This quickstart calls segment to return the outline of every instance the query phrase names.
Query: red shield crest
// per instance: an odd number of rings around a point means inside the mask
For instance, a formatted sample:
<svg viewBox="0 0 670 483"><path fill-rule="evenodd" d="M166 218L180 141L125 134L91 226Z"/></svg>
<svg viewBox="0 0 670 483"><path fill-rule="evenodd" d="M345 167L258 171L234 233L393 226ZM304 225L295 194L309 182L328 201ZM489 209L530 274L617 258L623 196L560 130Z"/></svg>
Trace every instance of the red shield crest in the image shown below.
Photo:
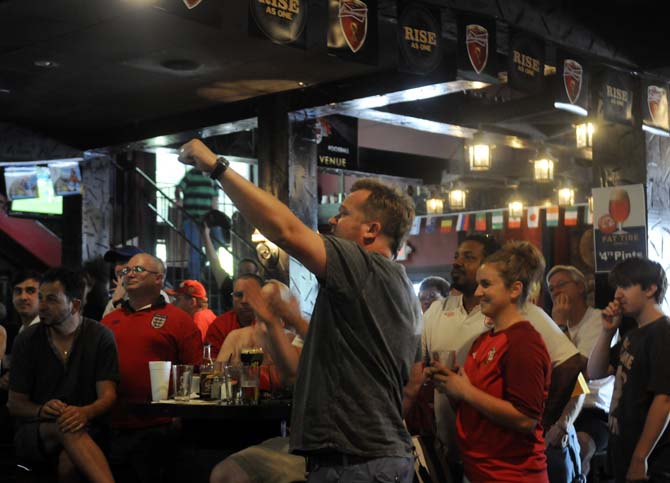
<svg viewBox="0 0 670 483"><path fill-rule="evenodd" d="M488 30L482 26L475 24L466 25L466 46L470 62L477 74L479 74L485 69L488 59Z"/></svg>
<svg viewBox="0 0 670 483"><path fill-rule="evenodd" d="M194 8L199 5L202 1L203 0L183 0L183 2L189 10Z"/></svg>
<svg viewBox="0 0 670 483"><path fill-rule="evenodd" d="M666 126L667 124L668 111L667 92L664 88L650 84L647 89L647 99L648 107L653 123L659 126Z"/></svg>
<svg viewBox="0 0 670 483"><path fill-rule="evenodd" d="M338 16L341 29L347 44L351 50L355 53L362 48L366 40L368 21L368 9L366 3L361 0L340 0L340 4Z"/></svg>
<svg viewBox="0 0 670 483"><path fill-rule="evenodd" d="M574 60L570 59L564 59L563 76L565 90L571 104L574 104L578 99L581 94L583 70L581 64Z"/></svg>

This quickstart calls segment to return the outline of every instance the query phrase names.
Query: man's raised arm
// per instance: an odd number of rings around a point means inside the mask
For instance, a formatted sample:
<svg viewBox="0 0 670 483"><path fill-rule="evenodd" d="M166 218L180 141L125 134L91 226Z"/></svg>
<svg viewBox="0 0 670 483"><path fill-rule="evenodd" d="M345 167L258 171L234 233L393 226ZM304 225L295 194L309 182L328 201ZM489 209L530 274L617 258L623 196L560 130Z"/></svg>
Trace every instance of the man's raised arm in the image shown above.
<svg viewBox="0 0 670 483"><path fill-rule="evenodd" d="M326 260L326 252L324 244L320 236L305 225L291 211L288 207L273 196L246 180L231 169L226 169L217 177L224 190L244 217L270 240L302 263L319 278L325 276ZM217 157L201 140L193 139L181 147L179 159L182 163L194 165L204 173L210 173L218 166Z"/></svg>

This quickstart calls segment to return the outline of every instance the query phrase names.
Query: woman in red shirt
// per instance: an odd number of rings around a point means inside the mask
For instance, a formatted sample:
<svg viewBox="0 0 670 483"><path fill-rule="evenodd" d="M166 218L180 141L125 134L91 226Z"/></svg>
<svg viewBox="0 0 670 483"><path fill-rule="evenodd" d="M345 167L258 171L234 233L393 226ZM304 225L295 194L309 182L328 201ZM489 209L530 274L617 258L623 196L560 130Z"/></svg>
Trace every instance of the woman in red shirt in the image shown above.
<svg viewBox="0 0 670 483"><path fill-rule="evenodd" d="M476 339L469 352L463 370L455 373L438 362L426 370L432 376L437 389L447 394L457 409L457 438L467 478L473 483L503 482L548 483L541 421L550 381L551 362L544 343L540 335L525 318L522 308L526 301L531 283L542 276L545 265L542 254L528 242L511 242L485 260L477 273L478 286L475 295L479 297L482 313L490 319L491 328Z"/></svg>

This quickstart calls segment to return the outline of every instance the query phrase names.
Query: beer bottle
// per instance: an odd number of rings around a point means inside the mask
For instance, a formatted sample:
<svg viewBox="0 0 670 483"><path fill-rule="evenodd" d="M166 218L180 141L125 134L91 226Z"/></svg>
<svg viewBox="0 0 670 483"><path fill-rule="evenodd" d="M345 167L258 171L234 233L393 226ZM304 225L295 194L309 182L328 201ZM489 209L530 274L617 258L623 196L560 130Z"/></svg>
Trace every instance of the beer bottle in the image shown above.
<svg viewBox="0 0 670 483"><path fill-rule="evenodd" d="M202 363L200 367L200 399L206 400L211 398L211 390L212 378L214 370L214 363L211 357L211 345L208 343L203 346L203 354Z"/></svg>

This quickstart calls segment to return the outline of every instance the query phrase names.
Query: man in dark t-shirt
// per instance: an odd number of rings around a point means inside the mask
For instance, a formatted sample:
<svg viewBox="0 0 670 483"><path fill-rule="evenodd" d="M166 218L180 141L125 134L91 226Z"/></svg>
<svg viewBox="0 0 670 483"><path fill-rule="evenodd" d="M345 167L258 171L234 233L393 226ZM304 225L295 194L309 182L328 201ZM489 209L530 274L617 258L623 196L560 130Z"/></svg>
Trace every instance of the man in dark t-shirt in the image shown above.
<svg viewBox="0 0 670 483"><path fill-rule="evenodd" d="M609 448L610 458L617 483L632 481L670 482L670 434L667 427L670 416L670 321L659 308L667 286L666 274L660 264L647 259L631 258L616 265L609 275L610 283L616 288L615 299L602 311L603 329L595 345L588 363L589 378L598 378L616 373L614 392L610 409L609 426ZM621 342L610 351L610 343L621 321L622 315L633 317L638 327L626 333Z"/></svg>
<svg viewBox="0 0 670 483"><path fill-rule="evenodd" d="M225 158L215 155L200 140L192 140L181 148L180 161L193 165L217 179L245 218L255 225L265 236L287 252L314 274L319 283L319 290L310 325L301 355L294 393L291 423L290 450L307 457L310 482L327 481L334 473L349 481L388 481L411 482L414 474L411 440L402 420L401 410L404 386L408 381L411 367L420 357L421 312L419 302L403 267L393 261L408 232L414 217L412 201L377 180L358 180L334 217L329 220L333 236L321 236L299 220L287 206L235 173Z"/></svg>
<svg viewBox="0 0 670 483"><path fill-rule="evenodd" d="M55 268L44 273L39 289L39 314L41 323L27 328L15 340L13 353L8 408L19 424L15 437L16 452L18 457L32 462L51 463L58 466L59 475L75 478L79 472L90 481L113 481L109 466L105 457L94 437L100 435L103 417L115 401L119 375L116 346L111 332L93 320L82 318L80 314L84 285L81 275L66 268Z"/></svg>

